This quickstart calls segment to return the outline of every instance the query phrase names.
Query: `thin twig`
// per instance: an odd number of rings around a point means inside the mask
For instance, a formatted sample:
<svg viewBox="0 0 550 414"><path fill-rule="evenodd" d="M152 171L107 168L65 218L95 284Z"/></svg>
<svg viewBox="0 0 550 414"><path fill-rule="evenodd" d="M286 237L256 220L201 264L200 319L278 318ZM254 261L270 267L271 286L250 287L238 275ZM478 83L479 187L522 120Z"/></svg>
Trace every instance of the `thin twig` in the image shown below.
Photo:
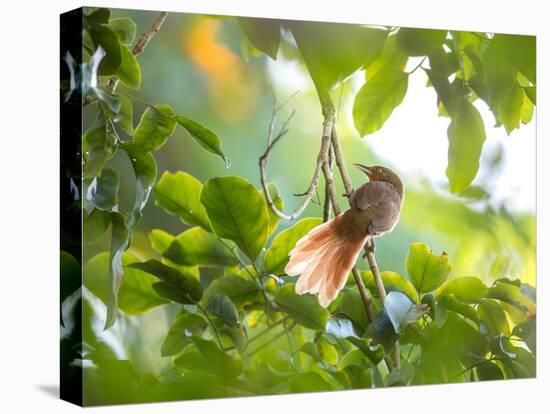
<svg viewBox="0 0 550 414"><path fill-rule="evenodd" d="M220 335L217 328L205 309L197 302L195 303L197 307L204 315L211 326L217 340L221 349L225 351L233 349L234 348L227 348L223 346L223 343Z"/></svg>
<svg viewBox="0 0 550 414"><path fill-rule="evenodd" d="M158 33L168 14L168 12L160 12L158 16L153 23L140 37L132 50L132 55L137 56L142 53L145 48L153 36ZM116 89L118 85L119 81L117 77L114 76L110 78L107 87L113 94Z"/></svg>
<svg viewBox="0 0 550 414"><path fill-rule="evenodd" d="M297 323L293 323L288 327L288 331L286 328L272 338L268 341L261 345L257 348L249 353L245 356L246 359L250 358L253 354L268 346L284 335L287 333L285 332L292 330L296 324Z"/></svg>
<svg viewBox="0 0 550 414"><path fill-rule="evenodd" d="M331 210L332 205L328 186L325 185L325 195L323 213L323 222L328 222L326 221L330 220ZM332 146L332 144L329 148L329 167L332 174L333 172L333 168L334 154Z"/></svg>
<svg viewBox="0 0 550 414"><path fill-rule="evenodd" d="M278 217L288 220L293 220L299 216L305 209L311 200L316 191L322 167L322 149L318 154L315 170L308 188L306 192L302 194L304 197L298 207L292 213L286 213L277 208L268 190L267 167L270 154L276 144L288 131L287 127L295 112L293 111L287 119L277 134L273 137L278 111L296 94L294 94L278 106L274 97L273 108L271 121L268 128L267 145L266 149L259 159L260 175L262 188L269 207Z"/></svg>

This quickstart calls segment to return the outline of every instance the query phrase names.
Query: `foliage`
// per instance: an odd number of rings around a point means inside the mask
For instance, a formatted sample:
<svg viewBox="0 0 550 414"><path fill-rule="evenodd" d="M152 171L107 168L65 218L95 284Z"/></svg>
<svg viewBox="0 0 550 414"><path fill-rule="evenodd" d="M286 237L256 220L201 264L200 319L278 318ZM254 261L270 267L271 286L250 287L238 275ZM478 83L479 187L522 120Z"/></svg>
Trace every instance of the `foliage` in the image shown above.
<svg viewBox="0 0 550 414"><path fill-rule="evenodd" d="M240 176L209 177L204 183L186 171L157 173L154 153L162 148L180 125L205 152L220 157L229 168L219 135L164 103L150 103L125 92L141 88L141 68L130 47L136 37L136 24L129 18L111 19L109 9L89 9L84 19L85 61L81 69L81 91L86 106L94 108L97 120L83 135L84 159L84 241L91 245L107 236L111 247L88 259L84 271L84 324L101 319L105 329L115 329L131 315L141 318L164 308L171 322L153 356L162 357L166 367L161 373L144 372L135 359L118 359L92 328L84 331L84 340L91 351L84 356L95 367L85 370L88 388L96 390L86 398L90 404L367 388L385 386L535 377L536 298L533 287L518 280L500 278L488 286L486 275L453 274L449 254L435 255L426 243L411 243L407 256L393 258L397 268L380 273L388 295L383 305L372 272L361 272L377 316L370 322L352 277L335 302L327 309L321 307L315 296L295 294L294 280L283 273L290 251L302 236L323 221L317 217L306 217L277 233L278 219L255 184ZM406 96L409 75L422 68L436 94L439 113L450 118L447 174L451 192L463 192L476 177L486 129L474 101L481 98L493 112L497 126L503 125L509 134L529 118L535 104L534 37L419 29L379 29L356 26L239 18L237 23L252 46L275 60L287 34L291 33L317 89L332 89L356 71L364 71L365 83L354 98L353 119L361 136L377 132ZM158 207L181 220L187 228L178 235L158 229L149 229L149 255L141 258L126 251L152 192ZM120 152L129 158L135 177L135 203L127 212L119 209L119 175L108 162ZM386 363L398 340L400 344L401 369L393 370ZM409 57L422 59L416 69L404 71ZM135 102L147 105L134 126ZM276 186L269 185L277 208L283 207ZM65 254L62 263L69 274L76 264ZM91 305L97 298L106 311L104 316Z"/></svg>

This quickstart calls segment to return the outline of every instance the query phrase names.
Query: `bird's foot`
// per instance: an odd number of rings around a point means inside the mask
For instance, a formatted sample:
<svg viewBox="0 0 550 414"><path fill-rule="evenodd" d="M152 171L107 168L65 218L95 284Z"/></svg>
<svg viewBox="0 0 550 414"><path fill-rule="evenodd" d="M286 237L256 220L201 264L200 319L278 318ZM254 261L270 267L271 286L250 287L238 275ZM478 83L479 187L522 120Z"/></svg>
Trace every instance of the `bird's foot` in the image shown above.
<svg viewBox="0 0 550 414"><path fill-rule="evenodd" d="M376 245L374 239L375 238L370 238L368 242L367 243L367 249L370 253L375 254L376 249Z"/></svg>
<svg viewBox="0 0 550 414"><path fill-rule="evenodd" d="M348 198L352 197L355 192L355 190L352 190L351 193L345 193L341 195Z"/></svg>

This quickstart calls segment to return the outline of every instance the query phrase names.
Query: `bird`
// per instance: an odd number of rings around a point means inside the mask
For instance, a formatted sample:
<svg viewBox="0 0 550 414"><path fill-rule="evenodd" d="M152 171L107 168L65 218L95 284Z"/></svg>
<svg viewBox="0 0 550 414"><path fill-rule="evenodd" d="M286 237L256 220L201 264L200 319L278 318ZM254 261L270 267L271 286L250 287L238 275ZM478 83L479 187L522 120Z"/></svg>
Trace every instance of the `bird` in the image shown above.
<svg viewBox="0 0 550 414"><path fill-rule="evenodd" d="M374 246L373 240L394 229L399 220L404 197L404 185L398 175L390 169L381 165L367 166L360 164L353 165L368 176L368 181L350 194L345 195L349 198L350 208L324 223L314 228L296 242L296 246L289 252L289 259L284 270L288 276L300 276L295 285L296 294L318 294L319 304L326 309L343 288L361 250L369 242Z"/></svg>

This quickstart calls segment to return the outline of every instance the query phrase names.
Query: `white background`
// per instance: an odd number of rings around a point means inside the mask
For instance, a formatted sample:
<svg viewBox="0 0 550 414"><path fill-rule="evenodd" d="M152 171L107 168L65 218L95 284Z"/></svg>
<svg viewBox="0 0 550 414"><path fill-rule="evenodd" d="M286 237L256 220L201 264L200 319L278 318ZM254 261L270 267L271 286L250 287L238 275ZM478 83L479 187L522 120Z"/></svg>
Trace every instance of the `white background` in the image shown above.
<svg viewBox="0 0 550 414"><path fill-rule="evenodd" d="M58 400L58 244L58 154L59 136L58 83L59 51L58 14L83 4L70 0L38 1L13 0L2 4L0 29L1 55L0 120L0 341L0 411L7 413L75 413L79 408ZM91 5L267 17L296 18L317 20L533 34L538 35L538 155L537 209L538 213L538 379L476 384L446 385L282 396L140 405L87 409L89 413L134 413L217 412L231 413L258 412L359 412L367 414L373 412L471 413L494 412L514 414L548 412L548 392L550 385L548 360L548 295L550 271L548 249L549 199L548 195L550 164L543 161L548 158L549 118L548 102L549 90L545 74L549 72L550 28L544 1L527 0L379 1L307 1L185 0L173 1L120 0L116 1L94 1Z"/></svg>

